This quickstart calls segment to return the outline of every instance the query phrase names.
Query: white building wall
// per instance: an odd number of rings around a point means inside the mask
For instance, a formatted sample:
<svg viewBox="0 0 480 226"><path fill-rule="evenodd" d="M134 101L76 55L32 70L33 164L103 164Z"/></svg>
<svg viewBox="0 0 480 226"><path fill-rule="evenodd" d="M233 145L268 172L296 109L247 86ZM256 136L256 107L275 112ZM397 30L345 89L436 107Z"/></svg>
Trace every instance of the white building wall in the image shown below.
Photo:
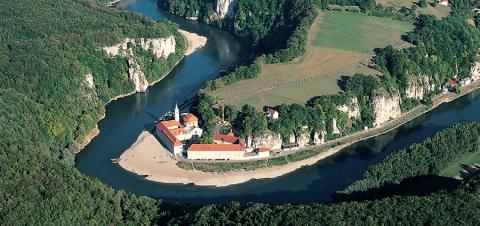
<svg viewBox="0 0 480 226"><path fill-rule="evenodd" d="M244 160L244 151L196 151L188 150L187 153L187 158L191 160Z"/></svg>

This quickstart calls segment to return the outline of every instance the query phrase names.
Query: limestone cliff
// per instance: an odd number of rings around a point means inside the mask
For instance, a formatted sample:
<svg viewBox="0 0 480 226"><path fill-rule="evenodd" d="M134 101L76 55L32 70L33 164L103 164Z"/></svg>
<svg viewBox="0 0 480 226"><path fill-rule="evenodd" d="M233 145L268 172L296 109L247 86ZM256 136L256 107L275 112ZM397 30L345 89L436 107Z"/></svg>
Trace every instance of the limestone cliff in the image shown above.
<svg viewBox="0 0 480 226"><path fill-rule="evenodd" d="M85 97L89 99L97 99L98 97L96 92L96 88L94 83L94 79L92 74L89 73L85 75L84 82L83 82L86 88L84 92Z"/></svg>
<svg viewBox="0 0 480 226"><path fill-rule="evenodd" d="M322 144L325 143L325 139L327 135L327 132L326 131L322 131L320 132L314 132L313 136L313 140L316 145Z"/></svg>
<svg viewBox="0 0 480 226"><path fill-rule="evenodd" d="M306 127L302 127L298 133L295 138L296 140L296 144L297 142L300 148L304 147L308 145L310 141L310 132L308 131L308 127L304 126Z"/></svg>
<svg viewBox="0 0 480 226"><path fill-rule="evenodd" d="M361 117L360 108L358 101L359 100L355 97L348 100L347 101L344 105L338 106L337 107L338 110L343 112L347 114L349 118L359 118Z"/></svg>
<svg viewBox="0 0 480 226"><path fill-rule="evenodd" d="M216 20L233 17L233 11L237 0L217 0L216 5L216 9L213 15L211 15L210 19L212 20Z"/></svg>
<svg viewBox="0 0 480 226"><path fill-rule="evenodd" d="M412 77L408 79L408 86L405 92L407 98L420 100L424 99L425 95L429 92L431 92L435 90L435 83L433 82L432 81L431 77L424 75L420 76L412 76Z"/></svg>
<svg viewBox="0 0 480 226"><path fill-rule="evenodd" d="M289 143L295 143L296 141L296 137L294 133L293 133L289 135Z"/></svg>
<svg viewBox="0 0 480 226"><path fill-rule="evenodd" d="M128 61L128 67L129 65L128 71L129 77L134 83L136 92L145 92L147 89L149 85L145 75L138 64L133 58L129 58Z"/></svg>
<svg viewBox="0 0 480 226"><path fill-rule="evenodd" d="M471 68L471 72L470 76L473 81L475 81L480 80L480 61L477 61L473 63Z"/></svg>
<svg viewBox="0 0 480 226"><path fill-rule="evenodd" d="M145 92L149 84L144 73L141 69L139 64L135 61L134 56L134 52L132 48L138 45L139 46L146 51L152 52L157 59L161 58L166 59L170 54L174 54L176 50L176 42L174 36L170 36L163 38L158 38L150 39L142 38L138 39L126 38L120 43L116 44L116 45L104 47L103 50L111 57L120 56L126 58L128 63L128 70L129 78L135 83L135 92Z"/></svg>
<svg viewBox="0 0 480 226"><path fill-rule="evenodd" d="M374 113L374 127L378 127L389 120L397 118L401 116L400 97L398 93L391 94L382 88L374 91L370 98L370 106Z"/></svg>
<svg viewBox="0 0 480 226"><path fill-rule="evenodd" d="M337 120L334 118L333 117L332 124L332 133L335 134L340 134L341 132L337 125Z"/></svg>
<svg viewBox="0 0 480 226"><path fill-rule="evenodd" d="M249 137L247 142L250 147L254 148L267 147L271 149L272 150L277 150L281 149L282 141L281 135L280 134L269 131L268 132L264 132L258 135L253 137Z"/></svg>

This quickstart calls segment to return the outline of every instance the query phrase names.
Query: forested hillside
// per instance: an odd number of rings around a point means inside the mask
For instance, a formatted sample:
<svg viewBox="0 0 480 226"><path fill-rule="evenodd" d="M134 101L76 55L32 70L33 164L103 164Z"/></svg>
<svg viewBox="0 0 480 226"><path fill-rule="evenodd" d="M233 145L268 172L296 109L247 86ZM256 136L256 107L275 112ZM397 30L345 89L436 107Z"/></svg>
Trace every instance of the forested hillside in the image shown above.
<svg viewBox="0 0 480 226"><path fill-rule="evenodd" d="M418 144L414 144L407 148L391 155L382 162L369 168L365 173L363 178L345 189L344 193L351 193L363 191L380 187L387 184L399 184L405 179L418 176L433 175L439 175L441 171L460 158L463 154L480 152L480 123L457 124L453 128L446 129L432 137Z"/></svg>
<svg viewBox="0 0 480 226"><path fill-rule="evenodd" d="M254 46L253 50L259 55L265 54L267 63L287 62L298 56L304 55L305 50L307 30L315 17L316 13L313 0L269 0L263 1L251 0L225 1L230 2L228 14L223 18L218 18L216 11L220 1L202 0L183 1L173 0L166 0L164 1L159 1L159 5L171 13L190 18L198 18L198 20L214 25L231 32L240 37L248 44Z"/></svg>
<svg viewBox="0 0 480 226"><path fill-rule="evenodd" d="M261 204L250 204L246 206L241 206L237 203L233 203L223 206L205 206L193 214L189 214L173 222L177 223L197 225L321 225L477 225L480 218L480 201L478 197L480 193L480 182L478 177L460 187L457 191L450 193L443 192L423 197L392 197L374 201L350 202L328 205L319 204L297 205L286 205L276 206Z"/></svg>
<svg viewBox="0 0 480 226"><path fill-rule="evenodd" d="M400 222L407 224L474 224L480 221L479 183L476 179L454 192L434 194L424 197L396 197L366 202L351 202L329 205L320 204L272 206L261 204L253 204L241 207L235 203L225 206L180 206L167 204L147 197L141 197L115 190L96 180L82 174L72 166L75 148L73 142L81 139L85 132L95 124L106 102L113 97L133 90L133 84L128 80L126 59L107 57L100 47L117 43L127 37L162 37L173 34L177 39L178 48L177 58L184 52L184 45L175 25L163 22L159 23L139 16L104 8L92 0L43 0L33 1L0 1L0 214L1 225L72 225L97 224L101 225L174 224L253 224L257 225L288 224L341 224L354 225L363 223L380 224L392 224ZM95 95L85 83L85 76L88 72L92 74L95 82ZM153 65L163 61L151 61ZM179 60L175 57L166 61Z"/></svg>
<svg viewBox="0 0 480 226"><path fill-rule="evenodd" d="M122 58L110 58L101 50L102 46L115 44L127 37L135 38L142 37L150 38L174 35L178 42L178 53L165 60L150 61L150 65L170 65L182 57L184 49L183 40L173 24L163 22L159 23L139 16L99 7L94 1L41 0L37 1L0 1L0 168L1 172L0 193L0 221L4 224L39 224L43 221L61 225L76 222L97 223L101 224L132 221L148 223L157 214L154 200L131 197L122 192L108 188L100 182L82 175L73 167L75 147L73 141L81 141L86 132L94 127L106 103L113 97L133 91L133 83L128 79L126 59ZM95 88L88 87L85 74L92 74ZM170 68L161 68L160 72Z"/></svg>

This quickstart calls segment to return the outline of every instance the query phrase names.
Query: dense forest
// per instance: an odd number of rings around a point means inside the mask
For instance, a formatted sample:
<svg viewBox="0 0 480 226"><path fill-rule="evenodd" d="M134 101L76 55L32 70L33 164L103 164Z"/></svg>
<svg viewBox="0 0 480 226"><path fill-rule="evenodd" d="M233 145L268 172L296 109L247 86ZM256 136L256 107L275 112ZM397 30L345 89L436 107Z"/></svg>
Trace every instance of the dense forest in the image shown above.
<svg viewBox="0 0 480 226"><path fill-rule="evenodd" d="M95 124L105 104L113 97L133 90L133 85L128 79L126 72L127 65L124 59L108 57L99 49L103 46L115 44L127 37L161 37L173 34L179 42L177 57L182 54L184 47L175 25L165 22L156 22L137 15L104 8L106 1L99 5L95 0L47 0L32 1L1 1L0 38L0 137L0 221L3 225L36 224L66 225L73 224L183 224L254 224L258 225L287 224L392 224L402 222L406 224L474 224L478 222L480 206L478 198L480 188L479 179L472 180L453 192L442 192L422 197L395 197L365 202L348 202L336 204L276 205L252 204L245 206L234 203L223 206L180 206L115 190L96 180L82 174L73 166L76 148L73 143ZM263 124L258 128L265 129L264 121L254 120L255 112L246 106L241 115L230 109L230 117L242 119L254 124ZM84 85L85 76L88 72L93 75L96 87L94 96ZM285 111L298 112L311 112L314 108L303 110L297 106L285 107ZM198 109L208 114L216 114L208 104ZM354 88L352 92L368 92L368 87ZM313 120L308 118L298 118L302 123ZM343 99L332 98L331 102ZM358 83L364 80L360 75ZM148 54L142 57L149 58Z"/></svg>
<svg viewBox="0 0 480 226"><path fill-rule="evenodd" d="M407 148L390 155L382 162L369 168L365 173L363 179L356 182L343 191L345 193L350 193L369 190L369 189L378 188L386 184L398 184L405 179L418 176L431 175L439 175L441 171L457 160L465 154L469 153L480 152L480 123L457 124L451 128L442 131L420 143L414 144Z"/></svg>
<svg viewBox="0 0 480 226"><path fill-rule="evenodd" d="M422 197L395 196L379 200L358 202L346 202L329 205L316 204L298 205L281 205L277 206L254 203L242 206L237 203L232 203L222 206L212 205L204 207L194 213L183 216L179 219L172 220L171 223L199 225L477 225L480 218L480 201L478 197L480 190L480 182L478 178L465 183L458 190L451 192L441 192Z"/></svg>
<svg viewBox="0 0 480 226"><path fill-rule="evenodd" d="M157 215L156 201L150 199L134 197L121 191L114 191L98 181L81 174L73 167L76 149L75 142L81 142L85 134L94 127L107 102L113 97L134 91L134 84L128 79L126 59L120 57L110 58L101 50L102 46L117 44L126 37L135 38L144 37L149 38L173 35L178 39L178 53L165 60L148 61L144 64L158 69L151 72L161 77L170 68L165 68L182 58L185 47L182 36L177 32L176 25L166 22L158 22L132 14L104 8L97 5L95 1L82 1L48 0L30 1L1 1L0 9L0 156L1 181L0 186L0 221L4 224L32 224L53 223L61 225L77 222L102 224L120 222L149 223L152 218ZM90 88L85 84L86 74L92 74L95 88Z"/></svg>

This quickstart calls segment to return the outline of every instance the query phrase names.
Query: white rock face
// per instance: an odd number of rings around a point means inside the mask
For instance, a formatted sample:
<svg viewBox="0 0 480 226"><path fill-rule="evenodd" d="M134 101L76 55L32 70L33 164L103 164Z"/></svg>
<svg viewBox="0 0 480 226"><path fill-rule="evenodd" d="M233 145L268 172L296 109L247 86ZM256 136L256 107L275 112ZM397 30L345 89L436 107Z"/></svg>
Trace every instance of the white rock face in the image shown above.
<svg viewBox="0 0 480 226"><path fill-rule="evenodd" d="M327 132L326 131L322 131L320 132L315 132L313 136L314 142L316 145L323 144L325 143L325 139L327 135Z"/></svg>
<svg viewBox="0 0 480 226"><path fill-rule="evenodd" d="M374 123L374 127L378 127L389 120L397 118L401 116L400 97L398 93L393 95L389 94L385 89L375 90L370 99L370 106L372 107L375 117Z"/></svg>
<svg viewBox="0 0 480 226"><path fill-rule="evenodd" d="M259 135L249 139L247 139L251 141L250 142L249 146L253 148L257 148L266 147L270 148L272 150L279 150L281 149L282 141L281 135L270 131L268 132L264 132Z"/></svg>
<svg viewBox="0 0 480 226"><path fill-rule="evenodd" d="M415 76L410 78L408 82L408 87L405 92L406 92L407 99L408 98L413 99L417 99L419 100L424 99L425 94L428 92L434 91L436 85L432 82L430 77L425 75L421 75L423 76Z"/></svg>
<svg viewBox="0 0 480 226"><path fill-rule="evenodd" d="M86 84L88 88L92 89L96 89L95 88L94 80L92 74L86 74L85 77L85 84Z"/></svg>
<svg viewBox="0 0 480 226"><path fill-rule="evenodd" d="M347 114L349 118L360 118L361 116L359 102L358 104L358 99L355 97L350 99L344 105L338 106L337 107L338 110L343 112Z"/></svg>
<svg viewBox="0 0 480 226"><path fill-rule="evenodd" d="M291 133L293 134L290 134L289 139L289 143L295 143L296 141L296 139L295 134Z"/></svg>
<svg viewBox="0 0 480 226"><path fill-rule="evenodd" d="M148 39L142 38L140 38L140 45L143 49L148 51L152 51L154 55L158 58L168 58L169 54L174 54L176 50L176 41L174 36L169 36L165 38Z"/></svg>
<svg viewBox="0 0 480 226"><path fill-rule="evenodd" d="M308 126L307 128L303 128L296 137L296 143L298 143L300 148L304 147L308 145L310 141L310 134L308 130Z"/></svg>
<svg viewBox="0 0 480 226"><path fill-rule="evenodd" d="M129 77L134 83L136 92L145 92L147 89L149 85L145 75L138 64L134 59L130 58L128 61L129 68L128 71Z"/></svg>
<svg viewBox="0 0 480 226"><path fill-rule="evenodd" d="M332 133L335 134L339 134L341 133L340 130L337 125L337 120L334 118L333 117L332 124Z"/></svg>
<svg viewBox="0 0 480 226"><path fill-rule="evenodd" d="M83 84L84 84L86 88L83 94L84 97L88 99L97 99L98 97L96 92L96 88L94 83L94 79L92 75L92 74L88 73L90 74L86 74L84 80Z"/></svg>
<svg viewBox="0 0 480 226"><path fill-rule="evenodd" d="M229 18L233 17L233 10L237 0L217 0L216 9L215 13L211 16L212 21L213 20L216 20L223 19L228 17Z"/></svg>
<svg viewBox="0 0 480 226"><path fill-rule="evenodd" d="M476 81L480 79L480 61L477 61L473 63L471 69L471 74L470 76L473 81Z"/></svg>
<svg viewBox="0 0 480 226"><path fill-rule="evenodd" d="M128 64L129 68L128 70L129 78L135 83L135 92L145 92L149 84L144 73L141 70L140 66L134 59L134 55L133 51L131 47L138 45L143 49L147 51L151 51L157 59L164 58L168 58L169 55L175 53L176 49L176 44L174 36L170 36L163 38L157 38L151 39L141 38L138 40L130 38L125 38L122 42L112 46L107 46L102 49L111 57L119 56L124 57L128 60Z"/></svg>

